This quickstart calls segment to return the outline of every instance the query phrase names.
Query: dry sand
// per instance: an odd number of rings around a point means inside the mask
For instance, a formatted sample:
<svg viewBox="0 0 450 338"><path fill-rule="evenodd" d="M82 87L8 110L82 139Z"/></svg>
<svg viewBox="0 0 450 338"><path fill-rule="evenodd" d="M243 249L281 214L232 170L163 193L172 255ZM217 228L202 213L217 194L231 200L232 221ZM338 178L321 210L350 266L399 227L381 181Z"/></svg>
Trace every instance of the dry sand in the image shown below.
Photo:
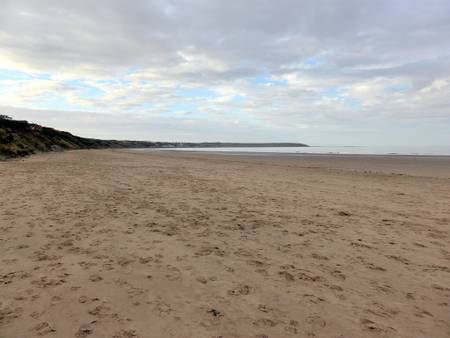
<svg viewBox="0 0 450 338"><path fill-rule="evenodd" d="M124 151L75 151L39 155L25 159L0 163L0 338L58 337L357 337L450 337L450 157L329 156L240 156L163 152L148 153Z"/></svg>

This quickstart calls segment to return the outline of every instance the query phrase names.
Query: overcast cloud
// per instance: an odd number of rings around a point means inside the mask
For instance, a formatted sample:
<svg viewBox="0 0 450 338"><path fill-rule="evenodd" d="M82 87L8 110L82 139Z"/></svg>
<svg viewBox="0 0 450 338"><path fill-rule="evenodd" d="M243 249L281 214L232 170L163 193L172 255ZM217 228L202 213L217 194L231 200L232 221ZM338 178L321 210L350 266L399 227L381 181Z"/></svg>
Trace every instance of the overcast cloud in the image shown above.
<svg viewBox="0 0 450 338"><path fill-rule="evenodd" d="M85 136L106 138L195 141L296 141L314 144L443 144L450 145L450 1L392 1L250 0L242 1L194 0L166 1L86 0L70 1L0 0L0 110L17 118L24 118Z"/></svg>

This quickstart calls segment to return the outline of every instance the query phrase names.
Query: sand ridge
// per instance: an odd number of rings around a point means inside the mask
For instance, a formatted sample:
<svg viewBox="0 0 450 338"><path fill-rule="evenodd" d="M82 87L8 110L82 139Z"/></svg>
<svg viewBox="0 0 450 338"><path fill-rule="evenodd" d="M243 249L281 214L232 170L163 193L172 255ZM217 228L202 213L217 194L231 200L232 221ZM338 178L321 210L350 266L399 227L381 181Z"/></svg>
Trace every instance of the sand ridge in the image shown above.
<svg viewBox="0 0 450 338"><path fill-rule="evenodd" d="M75 151L57 154L45 154L21 160L0 163L0 337L306 337L450 337L450 246L450 180L440 175L429 177L413 175L433 171L423 167L417 172L388 174L386 164L379 173L328 166L294 158L200 155L163 152L143 153L124 151Z"/></svg>

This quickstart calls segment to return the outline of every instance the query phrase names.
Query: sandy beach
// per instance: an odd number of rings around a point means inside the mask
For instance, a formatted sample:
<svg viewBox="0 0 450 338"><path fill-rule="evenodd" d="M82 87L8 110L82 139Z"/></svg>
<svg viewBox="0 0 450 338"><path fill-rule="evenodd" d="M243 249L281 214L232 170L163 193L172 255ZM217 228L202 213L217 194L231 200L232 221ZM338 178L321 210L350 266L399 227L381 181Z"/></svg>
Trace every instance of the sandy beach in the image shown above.
<svg viewBox="0 0 450 338"><path fill-rule="evenodd" d="M228 155L169 152L147 152L116 150L84 150L40 155L0 163L0 338L60 337L194 337L199 338L266 337L450 337L450 157L306 155L302 156Z"/></svg>

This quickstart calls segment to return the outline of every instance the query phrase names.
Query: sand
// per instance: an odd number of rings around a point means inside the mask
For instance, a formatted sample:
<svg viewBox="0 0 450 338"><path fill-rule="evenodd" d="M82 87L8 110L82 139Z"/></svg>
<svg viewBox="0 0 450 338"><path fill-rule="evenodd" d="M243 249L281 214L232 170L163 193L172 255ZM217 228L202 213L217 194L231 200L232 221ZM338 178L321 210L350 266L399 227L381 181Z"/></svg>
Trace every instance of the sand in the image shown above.
<svg viewBox="0 0 450 338"><path fill-rule="evenodd" d="M103 150L43 154L0 164L0 338L60 337L366 337L450 337L450 157L354 156L257 156Z"/></svg>

